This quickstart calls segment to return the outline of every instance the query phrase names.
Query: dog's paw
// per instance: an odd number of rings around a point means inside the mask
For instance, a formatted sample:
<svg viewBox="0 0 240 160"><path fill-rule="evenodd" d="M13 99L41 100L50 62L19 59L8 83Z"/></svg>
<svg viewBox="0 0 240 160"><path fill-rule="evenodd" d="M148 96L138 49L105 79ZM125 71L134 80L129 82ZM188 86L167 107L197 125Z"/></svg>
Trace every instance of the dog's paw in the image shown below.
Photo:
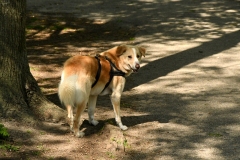
<svg viewBox="0 0 240 160"><path fill-rule="evenodd" d="M95 126L99 123L98 121L94 120L90 121L89 122L89 123Z"/></svg>
<svg viewBox="0 0 240 160"><path fill-rule="evenodd" d="M78 131L75 135L76 137L80 138L84 137L85 133L83 132Z"/></svg>
<svg viewBox="0 0 240 160"><path fill-rule="evenodd" d="M70 125L70 132L74 132L73 127L73 125Z"/></svg>
<svg viewBox="0 0 240 160"><path fill-rule="evenodd" d="M125 130L124 131L128 129L128 127L124 125L122 125L120 126L121 130Z"/></svg>

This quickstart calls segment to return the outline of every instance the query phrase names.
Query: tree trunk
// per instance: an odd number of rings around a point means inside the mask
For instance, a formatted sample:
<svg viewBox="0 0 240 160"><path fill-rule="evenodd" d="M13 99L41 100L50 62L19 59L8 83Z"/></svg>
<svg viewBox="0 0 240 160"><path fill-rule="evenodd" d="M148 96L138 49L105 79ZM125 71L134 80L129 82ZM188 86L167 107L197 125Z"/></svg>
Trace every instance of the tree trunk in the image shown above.
<svg viewBox="0 0 240 160"><path fill-rule="evenodd" d="M53 119L57 121L65 118L65 112L60 108L47 100L41 92L38 86L36 81L33 77L30 71L27 58L26 45L25 31L26 9L26 0L0 0L0 67L0 117L10 119L14 119L26 121L31 122L35 119L34 116L40 119Z"/></svg>

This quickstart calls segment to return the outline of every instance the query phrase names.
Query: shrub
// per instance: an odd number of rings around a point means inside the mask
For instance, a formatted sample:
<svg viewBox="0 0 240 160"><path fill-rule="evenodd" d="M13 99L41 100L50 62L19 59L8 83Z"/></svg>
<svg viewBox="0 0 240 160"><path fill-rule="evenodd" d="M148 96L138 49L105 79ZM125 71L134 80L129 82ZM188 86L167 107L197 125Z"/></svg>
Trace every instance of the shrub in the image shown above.
<svg viewBox="0 0 240 160"><path fill-rule="evenodd" d="M5 140L9 138L9 134L7 130L7 128L5 128L3 124L0 124L0 140Z"/></svg>

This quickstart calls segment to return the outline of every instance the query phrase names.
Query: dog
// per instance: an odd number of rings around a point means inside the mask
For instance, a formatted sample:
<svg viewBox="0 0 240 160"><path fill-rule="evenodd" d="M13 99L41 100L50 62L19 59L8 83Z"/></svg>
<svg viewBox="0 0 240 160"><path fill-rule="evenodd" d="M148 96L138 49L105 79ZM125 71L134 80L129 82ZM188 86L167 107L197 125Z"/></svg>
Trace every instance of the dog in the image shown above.
<svg viewBox="0 0 240 160"><path fill-rule="evenodd" d="M64 106L66 106L70 123L70 128L73 132L76 137L84 137L84 132L79 132L80 122L80 117L88 104L88 109L89 123L95 126L100 122L94 119L94 112L98 95L102 95L111 94L111 102L113 106L115 115L115 119L118 126L123 130L127 130L129 128L122 124L120 113L120 100L125 84L125 77L129 76L130 74L139 70L140 66L141 58L145 57L146 49L142 47L137 46L125 45L121 45L100 53L95 56L84 56L80 55L74 56L68 59L64 64L63 70L61 75L61 79L58 90L59 99ZM73 107L76 107L76 113L75 118L73 115Z"/></svg>

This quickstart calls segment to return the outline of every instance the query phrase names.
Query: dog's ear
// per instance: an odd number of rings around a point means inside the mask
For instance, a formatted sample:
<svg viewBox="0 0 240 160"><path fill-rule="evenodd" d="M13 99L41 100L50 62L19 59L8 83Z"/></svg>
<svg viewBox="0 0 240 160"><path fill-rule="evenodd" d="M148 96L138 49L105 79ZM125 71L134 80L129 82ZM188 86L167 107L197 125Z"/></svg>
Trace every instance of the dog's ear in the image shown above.
<svg viewBox="0 0 240 160"><path fill-rule="evenodd" d="M141 54L141 55L145 57L146 49L142 47L138 47L139 51Z"/></svg>
<svg viewBox="0 0 240 160"><path fill-rule="evenodd" d="M127 47L128 46L122 45L120 46L118 46L117 49L116 54L117 56L121 56L125 51L126 53Z"/></svg>

